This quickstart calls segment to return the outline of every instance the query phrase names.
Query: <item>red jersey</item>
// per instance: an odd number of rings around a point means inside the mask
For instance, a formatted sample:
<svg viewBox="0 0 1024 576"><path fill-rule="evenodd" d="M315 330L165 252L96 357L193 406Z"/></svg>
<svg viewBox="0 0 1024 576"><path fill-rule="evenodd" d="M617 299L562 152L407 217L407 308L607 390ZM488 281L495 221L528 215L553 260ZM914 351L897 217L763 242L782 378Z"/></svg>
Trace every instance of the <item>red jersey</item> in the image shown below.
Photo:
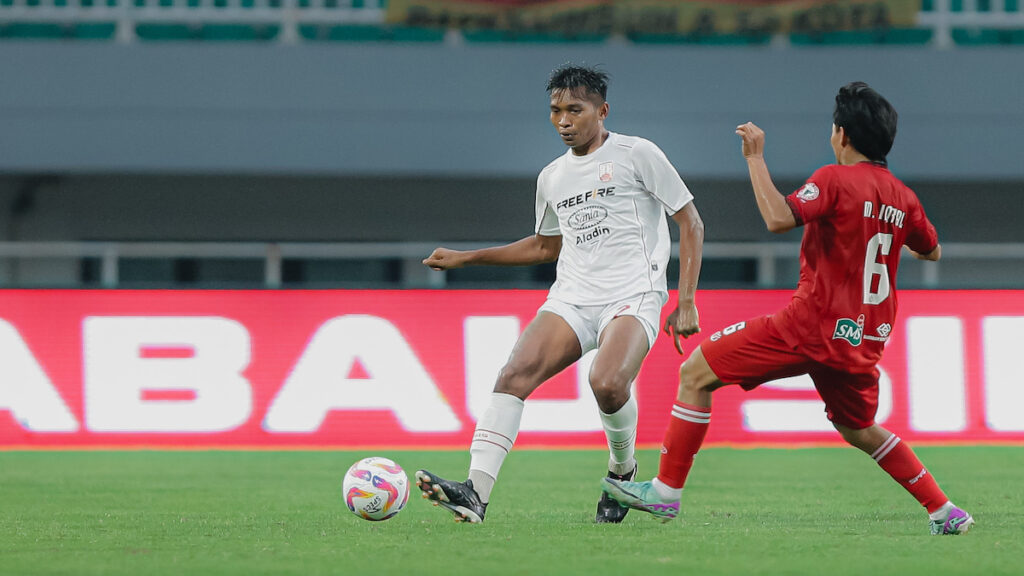
<svg viewBox="0 0 1024 576"><path fill-rule="evenodd" d="M880 164L863 162L855 165L828 165L817 170L800 189L785 198L799 225L804 225L800 256L800 277L797 289L789 305L773 317L777 330L790 346L823 364L848 372L864 372L872 369L881 357L885 343L894 331L897 308L896 275L903 244L920 253L929 253L937 247L937 234L915 193Z"/></svg>

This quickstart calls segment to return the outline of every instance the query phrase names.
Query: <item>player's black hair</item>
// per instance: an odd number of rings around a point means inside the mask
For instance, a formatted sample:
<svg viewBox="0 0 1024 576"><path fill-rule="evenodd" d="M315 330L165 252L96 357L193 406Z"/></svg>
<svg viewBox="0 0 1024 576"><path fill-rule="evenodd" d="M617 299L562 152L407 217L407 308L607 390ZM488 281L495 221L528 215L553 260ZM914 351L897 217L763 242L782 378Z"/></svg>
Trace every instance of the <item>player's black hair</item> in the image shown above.
<svg viewBox="0 0 1024 576"><path fill-rule="evenodd" d="M576 95L593 98L598 97L602 103L606 100L609 75L593 67L580 66L571 64L565 64L552 71L546 88L549 94L555 90L562 89L567 89Z"/></svg>
<svg viewBox="0 0 1024 576"><path fill-rule="evenodd" d="M853 147L872 161L884 164L895 139L898 116L896 111L886 99L864 82L852 82L840 88L835 99L836 103L833 118L834 126L843 128Z"/></svg>

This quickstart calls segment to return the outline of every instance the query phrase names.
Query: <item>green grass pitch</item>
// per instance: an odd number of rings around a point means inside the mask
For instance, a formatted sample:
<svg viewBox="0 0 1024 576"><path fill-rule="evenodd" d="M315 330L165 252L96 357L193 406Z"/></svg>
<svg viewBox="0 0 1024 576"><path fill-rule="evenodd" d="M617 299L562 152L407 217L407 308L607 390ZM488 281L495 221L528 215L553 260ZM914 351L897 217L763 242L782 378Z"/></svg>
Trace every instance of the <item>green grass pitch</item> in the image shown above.
<svg viewBox="0 0 1024 576"><path fill-rule="evenodd" d="M967 536L929 537L924 511L866 456L851 448L755 449L706 448L699 456L685 492L681 517L667 525L633 511L622 525L594 525L593 516L607 454L601 451L517 450L507 459L484 525L455 524L450 514L420 498L415 488L405 511L389 521L374 524L354 517L341 502L340 485L346 468L361 456L378 455L394 458L410 473L419 467L463 479L469 458L466 452L378 451L373 454L323 451L254 451L0 452L0 574L300 574L560 574L688 574L967 575L1020 574L1024 543L1024 446L925 446L916 450L953 500L970 510L978 522ZM650 478L658 467L656 450L640 452L641 477Z"/></svg>

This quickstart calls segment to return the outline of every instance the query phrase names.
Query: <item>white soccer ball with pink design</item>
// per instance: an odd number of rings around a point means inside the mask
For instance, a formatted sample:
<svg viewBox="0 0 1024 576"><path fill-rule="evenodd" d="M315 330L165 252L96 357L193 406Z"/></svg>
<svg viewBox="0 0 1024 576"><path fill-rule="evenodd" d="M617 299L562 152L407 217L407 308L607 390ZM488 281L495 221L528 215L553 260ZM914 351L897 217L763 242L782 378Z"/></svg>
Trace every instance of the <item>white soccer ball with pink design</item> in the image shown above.
<svg viewBox="0 0 1024 576"><path fill-rule="evenodd" d="M401 467L392 460L381 457L369 457L361 460L352 465L346 473L343 484L343 497L350 511L364 519L372 521L386 520L398 514L406 505L410 489L408 478Z"/></svg>

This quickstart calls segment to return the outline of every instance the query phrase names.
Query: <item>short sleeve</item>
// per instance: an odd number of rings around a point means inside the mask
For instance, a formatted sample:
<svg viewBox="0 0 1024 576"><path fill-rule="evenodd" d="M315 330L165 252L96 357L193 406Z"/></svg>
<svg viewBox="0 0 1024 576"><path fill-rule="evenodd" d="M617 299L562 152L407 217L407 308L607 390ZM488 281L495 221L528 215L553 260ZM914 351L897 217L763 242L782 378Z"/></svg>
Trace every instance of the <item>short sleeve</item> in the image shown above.
<svg viewBox="0 0 1024 576"><path fill-rule="evenodd" d="M819 169L808 179L803 186L785 198L794 215L797 225L801 225L830 216L834 210L837 193L832 167L828 166Z"/></svg>
<svg viewBox="0 0 1024 576"><path fill-rule="evenodd" d="M547 194L545 193L544 176L543 171L538 177L537 183L535 213L536 222L535 227L535 233L544 236L559 236L561 233L556 213L552 210L550 205L547 201Z"/></svg>
<svg viewBox="0 0 1024 576"><path fill-rule="evenodd" d="M638 179L647 191L662 203L669 214L674 214L680 210L688 203L692 201L693 197L676 170L662 150L650 141L640 139L633 149L633 160Z"/></svg>
<svg viewBox="0 0 1024 576"><path fill-rule="evenodd" d="M920 202L915 202L914 206L908 215L908 230L905 243L910 249L920 254L927 254L933 251L938 244L938 239L937 232L933 224L928 219Z"/></svg>

